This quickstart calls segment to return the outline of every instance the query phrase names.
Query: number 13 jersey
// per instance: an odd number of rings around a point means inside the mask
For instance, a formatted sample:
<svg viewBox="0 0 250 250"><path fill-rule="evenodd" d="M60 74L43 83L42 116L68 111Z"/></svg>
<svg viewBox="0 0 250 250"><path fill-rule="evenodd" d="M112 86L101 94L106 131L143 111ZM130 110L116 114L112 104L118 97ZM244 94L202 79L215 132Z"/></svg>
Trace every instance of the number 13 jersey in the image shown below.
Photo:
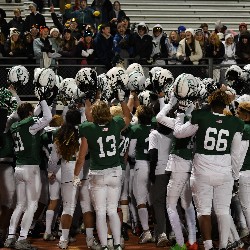
<svg viewBox="0 0 250 250"><path fill-rule="evenodd" d="M120 166L120 156L119 152L120 136L121 130L125 127L125 123L122 117L116 116L108 124L104 125L99 125L95 123L91 122L86 122L82 123L79 127L79 133L80 137L84 137L87 139L89 152L90 152L90 170L102 170L115 167Z"/></svg>

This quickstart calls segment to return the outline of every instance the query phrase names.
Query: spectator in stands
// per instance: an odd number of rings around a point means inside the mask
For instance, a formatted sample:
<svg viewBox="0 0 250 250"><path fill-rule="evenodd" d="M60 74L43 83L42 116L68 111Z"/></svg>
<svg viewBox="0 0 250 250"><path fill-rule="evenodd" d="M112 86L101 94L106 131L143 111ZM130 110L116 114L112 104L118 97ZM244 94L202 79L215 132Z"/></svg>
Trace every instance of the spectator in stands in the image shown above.
<svg viewBox="0 0 250 250"><path fill-rule="evenodd" d="M78 41L81 37L81 32L79 28L78 27L78 21L77 23L76 18L72 18L70 21L69 29L71 30L71 36L73 37Z"/></svg>
<svg viewBox="0 0 250 250"><path fill-rule="evenodd" d="M40 36L38 26L36 25L32 25L31 30L30 28L30 32L32 36L33 40L34 40Z"/></svg>
<svg viewBox="0 0 250 250"><path fill-rule="evenodd" d="M211 34L209 38L209 42L208 45L206 49L206 57L213 58L213 62L216 66L216 64L221 64L221 61L222 63L225 52L225 48L223 44L220 40L218 35L215 32ZM220 81L220 68L215 68L213 71L213 79L218 82Z"/></svg>
<svg viewBox="0 0 250 250"><path fill-rule="evenodd" d="M113 5L113 9L109 14L109 20L111 28L111 34L114 36L116 33L117 29L117 25L120 20L121 22L122 17L126 16L125 12L122 10L121 9L121 5L119 1L114 1Z"/></svg>
<svg viewBox="0 0 250 250"><path fill-rule="evenodd" d="M225 72L228 66L231 65L236 64L235 56L236 54L236 43L234 42L234 38L233 34L230 33L225 36L225 41L221 42L224 44L225 50L224 59L221 64L227 65L226 66L225 68L221 68L220 81L222 83L226 82L225 81Z"/></svg>
<svg viewBox="0 0 250 250"><path fill-rule="evenodd" d="M0 32L0 58L4 56L4 45L6 41L6 39L3 33L4 32Z"/></svg>
<svg viewBox="0 0 250 250"><path fill-rule="evenodd" d="M28 64L32 64L35 63L35 60L31 62L30 60L33 60L34 55L33 42L34 41L32 36L30 32L25 32L24 35L23 39L24 51L25 49L25 54L29 59L29 60Z"/></svg>
<svg viewBox="0 0 250 250"><path fill-rule="evenodd" d="M21 16L21 10L18 8L14 10L14 16L12 20L10 20L8 24L9 28L15 28L19 31L21 36L23 36L25 27L25 23Z"/></svg>
<svg viewBox="0 0 250 250"><path fill-rule="evenodd" d="M245 23L240 23L239 26L239 34L235 36L234 35L234 40L236 43L239 42L240 38L242 32L246 32L247 30L247 24Z"/></svg>
<svg viewBox="0 0 250 250"><path fill-rule="evenodd" d="M208 39L206 37L202 28L198 28L195 32L195 38L199 43L201 47L203 56L203 59L206 55L206 48L208 44Z"/></svg>
<svg viewBox="0 0 250 250"><path fill-rule="evenodd" d="M78 51L75 53L79 56L80 54L83 58L80 64L83 65L93 65L94 63L94 52L93 37L93 33L89 30L88 29L84 31L83 38L80 39L77 45L76 51Z"/></svg>
<svg viewBox="0 0 250 250"><path fill-rule="evenodd" d="M168 60L168 64L170 65L181 64L180 62L176 60L177 49L178 49L180 39L178 34L177 31L171 31L169 35L169 37L166 41L166 43L168 54L168 58L171 60Z"/></svg>
<svg viewBox="0 0 250 250"><path fill-rule="evenodd" d="M33 0L33 1L36 5L37 6L37 10L41 13L43 10L44 5L44 1L40 0Z"/></svg>
<svg viewBox="0 0 250 250"><path fill-rule="evenodd" d="M99 32L94 40L95 60L95 64L104 65L106 66L103 68L98 68L99 72L97 73L103 73L111 68L111 62L114 56L113 49L112 51L113 45L113 38L111 34L110 33L110 25L108 24L103 24L102 26L101 24L100 30Z"/></svg>
<svg viewBox="0 0 250 250"><path fill-rule="evenodd" d="M236 43L236 54L238 58L236 60L238 64L249 64L250 62L250 35L248 31L244 31L246 32L241 32L239 40L240 41Z"/></svg>
<svg viewBox="0 0 250 250"><path fill-rule="evenodd" d="M4 34L6 40L8 38L9 32L9 28L7 22L5 18L6 18L6 13L1 7L0 10L0 29L3 34Z"/></svg>
<svg viewBox="0 0 250 250"><path fill-rule="evenodd" d="M56 52L58 52L62 41L61 35L59 31L56 27L54 27L50 29L50 36L49 40L51 41L52 45L52 49Z"/></svg>
<svg viewBox="0 0 250 250"><path fill-rule="evenodd" d="M53 53L54 52L52 49L52 43L49 39L48 34L49 36L49 28L45 26L41 26L40 29L40 37L35 39L33 43L34 56L35 56L37 60L36 61L37 64L40 64L40 60L45 58L46 57L47 60L47 56L45 56L49 53ZM52 63L55 64L55 62Z"/></svg>
<svg viewBox="0 0 250 250"><path fill-rule="evenodd" d="M76 52L76 48L77 42L76 38L72 36L72 32L71 29L65 29L63 35L62 43L58 52L64 59L59 60L59 64L62 65L73 65L73 66L77 64L77 60L72 58L77 57ZM66 67L60 67L61 74L60 72L59 76L60 75L64 78L71 77L75 77L76 71L77 73L77 68L75 67L68 67L64 66Z"/></svg>
<svg viewBox="0 0 250 250"><path fill-rule="evenodd" d="M50 6L51 17L55 26L56 26L61 34L63 33L64 29L62 14L56 14L54 8L53 4L52 6Z"/></svg>
<svg viewBox="0 0 250 250"><path fill-rule="evenodd" d="M133 34L134 32L134 30L131 30L130 23L130 18L127 16L125 16L121 18L121 22L122 22L126 29L126 34Z"/></svg>
<svg viewBox="0 0 250 250"><path fill-rule="evenodd" d="M113 50L115 53L115 55L119 55L122 58L130 58L132 55L133 57L133 48L131 45L131 39L132 39L130 34L126 34L126 28L123 23L123 22L119 21L117 25L117 32L114 37L113 42Z"/></svg>
<svg viewBox="0 0 250 250"><path fill-rule="evenodd" d="M207 47L206 50L206 57L213 58L214 58L213 62L215 63L213 64L220 64L223 60L223 59L225 52L225 48L223 44L220 40L218 35L215 32L211 34L209 38L209 42Z"/></svg>
<svg viewBox="0 0 250 250"><path fill-rule="evenodd" d="M167 37L163 32L162 26L159 24L158 24L153 27L153 48L152 52L151 57L153 60L153 64L156 65L164 65L166 64L165 60L161 60L160 58L167 58L168 56L168 52L166 43Z"/></svg>
<svg viewBox="0 0 250 250"><path fill-rule="evenodd" d="M205 38L208 39L210 35L210 33L208 29L208 24L206 23L202 23L200 26L201 29L202 27L204 34Z"/></svg>
<svg viewBox="0 0 250 250"><path fill-rule="evenodd" d="M186 34L185 31L186 31L186 27L181 25L181 26L178 27L178 34L180 38L180 40L184 39Z"/></svg>
<svg viewBox="0 0 250 250"><path fill-rule="evenodd" d="M31 12L26 18L25 21L25 31L30 31L33 25L37 25L38 29L40 29L40 26L46 26L46 24L45 19L43 15L37 12L37 5L34 3L30 3L29 6L29 8Z"/></svg>
<svg viewBox="0 0 250 250"><path fill-rule="evenodd" d="M80 0L75 0L75 3L72 9L74 10L72 11L80 10L81 8L80 4Z"/></svg>
<svg viewBox="0 0 250 250"><path fill-rule="evenodd" d="M91 8L92 8L100 13L100 15L96 16L95 21L96 27L97 27L101 24L108 23L110 21L109 18L109 14L112 10L113 8L112 4L110 0L93 0L92 5L91 3Z"/></svg>
<svg viewBox="0 0 250 250"><path fill-rule="evenodd" d="M95 24L95 20L94 17L100 15L100 12L94 10L94 9L87 6L87 0L80 0L80 9L75 11L74 12L70 4L65 6L65 10L64 17L67 19L71 19L75 18L80 28L82 25L87 23L93 25Z"/></svg>
<svg viewBox="0 0 250 250"><path fill-rule="evenodd" d="M137 27L137 33L135 33L134 38L134 60L135 62L143 65L147 65L150 64L150 57L152 53L153 47L152 36L151 36L148 34L149 30L147 25L143 22L140 22Z"/></svg>
<svg viewBox="0 0 250 250"><path fill-rule="evenodd" d="M7 57L20 57L24 56L24 49L20 36L20 32L16 29L11 27L10 32L9 38L6 42L4 48L4 55ZM11 61L8 60L8 63L13 63L17 64L16 58L15 60ZM22 62L18 61L18 65L19 64Z"/></svg>
<svg viewBox="0 0 250 250"><path fill-rule="evenodd" d="M199 61L202 57L202 52L201 47L198 41L194 38L195 33L193 29L190 28L185 30L186 35L184 39L181 40L178 47L176 56L182 63L183 64L191 65L194 64L199 64Z"/></svg>

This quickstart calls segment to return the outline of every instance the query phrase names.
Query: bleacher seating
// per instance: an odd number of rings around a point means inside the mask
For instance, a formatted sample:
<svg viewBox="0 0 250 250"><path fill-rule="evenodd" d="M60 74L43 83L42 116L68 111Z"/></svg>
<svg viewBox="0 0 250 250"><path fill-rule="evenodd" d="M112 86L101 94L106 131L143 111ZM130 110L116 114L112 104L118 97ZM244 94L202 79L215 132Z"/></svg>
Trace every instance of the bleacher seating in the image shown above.
<svg viewBox="0 0 250 250"><path fill-rule="evenodd" d="M215 1L177 0L173 1L159 0L151 1L153 0L139 0L135 1L129 0L121 1L122 8L131 19L131 23L136 23L143 21L147 23L150 29L156 24L161 23L166 33L169 33L169 31L174 30L180 25L184 25L191 28L197 28L200 24L205 22L208 23L210 31L214 29L214 23L219 19L230 29L238 32L238 24L242 22L248 22L250 13L250 2L246 0L241 0ZM9 3L5 3L5 0L0 0L0 7L7 11L7 20L11 19L13 15L13 8L19 7L23 12L23 17L29 13L28 7L29 1L22 0L21 4ZM45 6L44 13L48 26L53 26L50 16L49 8ZM55 10L59 13L59 8ZM90 4L92 0L87 2Z"/></svg>

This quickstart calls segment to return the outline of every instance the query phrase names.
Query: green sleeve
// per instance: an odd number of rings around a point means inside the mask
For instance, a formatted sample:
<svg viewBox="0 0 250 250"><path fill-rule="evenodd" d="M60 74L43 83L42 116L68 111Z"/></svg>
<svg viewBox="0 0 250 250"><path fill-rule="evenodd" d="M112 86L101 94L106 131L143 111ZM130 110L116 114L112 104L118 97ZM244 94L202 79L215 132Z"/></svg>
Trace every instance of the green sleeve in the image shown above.
<svg viewBox="0 0 250 250"><path fill-rule="evenodd" d="M87 132L87 128L90 123L90 122L85 121L84 123L83 121L83 123L79 125L79 136L80 138L85 137L86 137L88 133Z"/></svg>
<svg viewBox="0 0 250 250"><path fill-rule="evenodd" d="M116 123L120 129L121 130L126 126L125 122L123 118L119 116L115 116L114 118L113 116L113 119Z"/></svg>

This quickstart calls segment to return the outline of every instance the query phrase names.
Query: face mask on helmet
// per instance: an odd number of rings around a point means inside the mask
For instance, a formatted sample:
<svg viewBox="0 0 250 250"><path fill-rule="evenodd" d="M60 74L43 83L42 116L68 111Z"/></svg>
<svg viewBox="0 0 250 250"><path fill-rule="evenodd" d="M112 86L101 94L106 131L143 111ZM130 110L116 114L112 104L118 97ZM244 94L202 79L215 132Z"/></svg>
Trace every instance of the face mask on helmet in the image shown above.
<svg viewBox="0 0 250 250"><path fill-rule="evenodd" d="M76 94L77 90L77 86L75 80L76 79L71 78L67 78L63 80L61 84L61 88L59 90L59 95L58 99L62 101L64 103L73 99Z"/></svg>
<svg viewBox="0 0 250 250"><path fill-rule="evenodd" d="M129 74L128 79L127 89L132 90L130 91L137 90L143 90L144 88L144 84L146 79L144 75L143 76L140 72L136 71L134 71Z"/></svg>
<svg viewBox="0 0 250 250"><path fill-rule="evenodd" d="M95 89L97 86L97 74L95 70L91 68L83 68L77 72L75 79L76 84L81 91L84 92L88 91L91 89Z"/></svg>
<svg viewBox="0 0 250 250"><path fill-rule="evenodd" d="M106 75L108 80L109 85L110 83L111 88L113 91L117 89L121 89L125 90L128 82L128 76L123 68L119 67L114 67L108 71Z"/></svg>
<svg viewBox="0 0 250 250"><path fill-rule="evenodd" d="M56 77L55 73L52 69L48 68L36 68L34 71L34 82L36 87L47 87L51 89L53 88L56 83Z"/></svg>
<svg viewBox="0 0 250 250"><path fill-rule="evenodd" d="M153 74L151 80L152 78L153 89L154 87L154 92L159 93L157 92L162 92L165 88L169 88L173 83L174 82L174 78L172 74L169 70L165 69L160 69L162 70L157 71Z"/></svg>
<svg viewBox="0 0 250 250"><path fill-rule="evenodd" d="M236 65L232 65L226 70L225 75L227 82L228 80L227 84L230 86L236 81L237 81L242 73L242 69L238 66Z"/></svg>
<svg viewBox="0 0 250 250"><path fill-rule="evenodd" d="M139 101L141 105L144 105L149 106L151 102L150 97L151 92L149 90L145 90L141 92L138 96Z"/></svg>
<svg viewBox="0 0 250 250"><path fill-rule="evenodd" d="M16 89L20 86L18 85L26 85L29 80L29 73L27 69L24 66L20 65L16 65L18 66L14 66L9 70L8 75L8 81L9 83L14 85Z"/></svg>
<svg viewBox="0 0 250 250"><path fill-rule="evenodd" d="M63 80L63 79L60 75L56 75L56 80L55 85L56 85L58 89L60 89L61 83Z"/></svg>

